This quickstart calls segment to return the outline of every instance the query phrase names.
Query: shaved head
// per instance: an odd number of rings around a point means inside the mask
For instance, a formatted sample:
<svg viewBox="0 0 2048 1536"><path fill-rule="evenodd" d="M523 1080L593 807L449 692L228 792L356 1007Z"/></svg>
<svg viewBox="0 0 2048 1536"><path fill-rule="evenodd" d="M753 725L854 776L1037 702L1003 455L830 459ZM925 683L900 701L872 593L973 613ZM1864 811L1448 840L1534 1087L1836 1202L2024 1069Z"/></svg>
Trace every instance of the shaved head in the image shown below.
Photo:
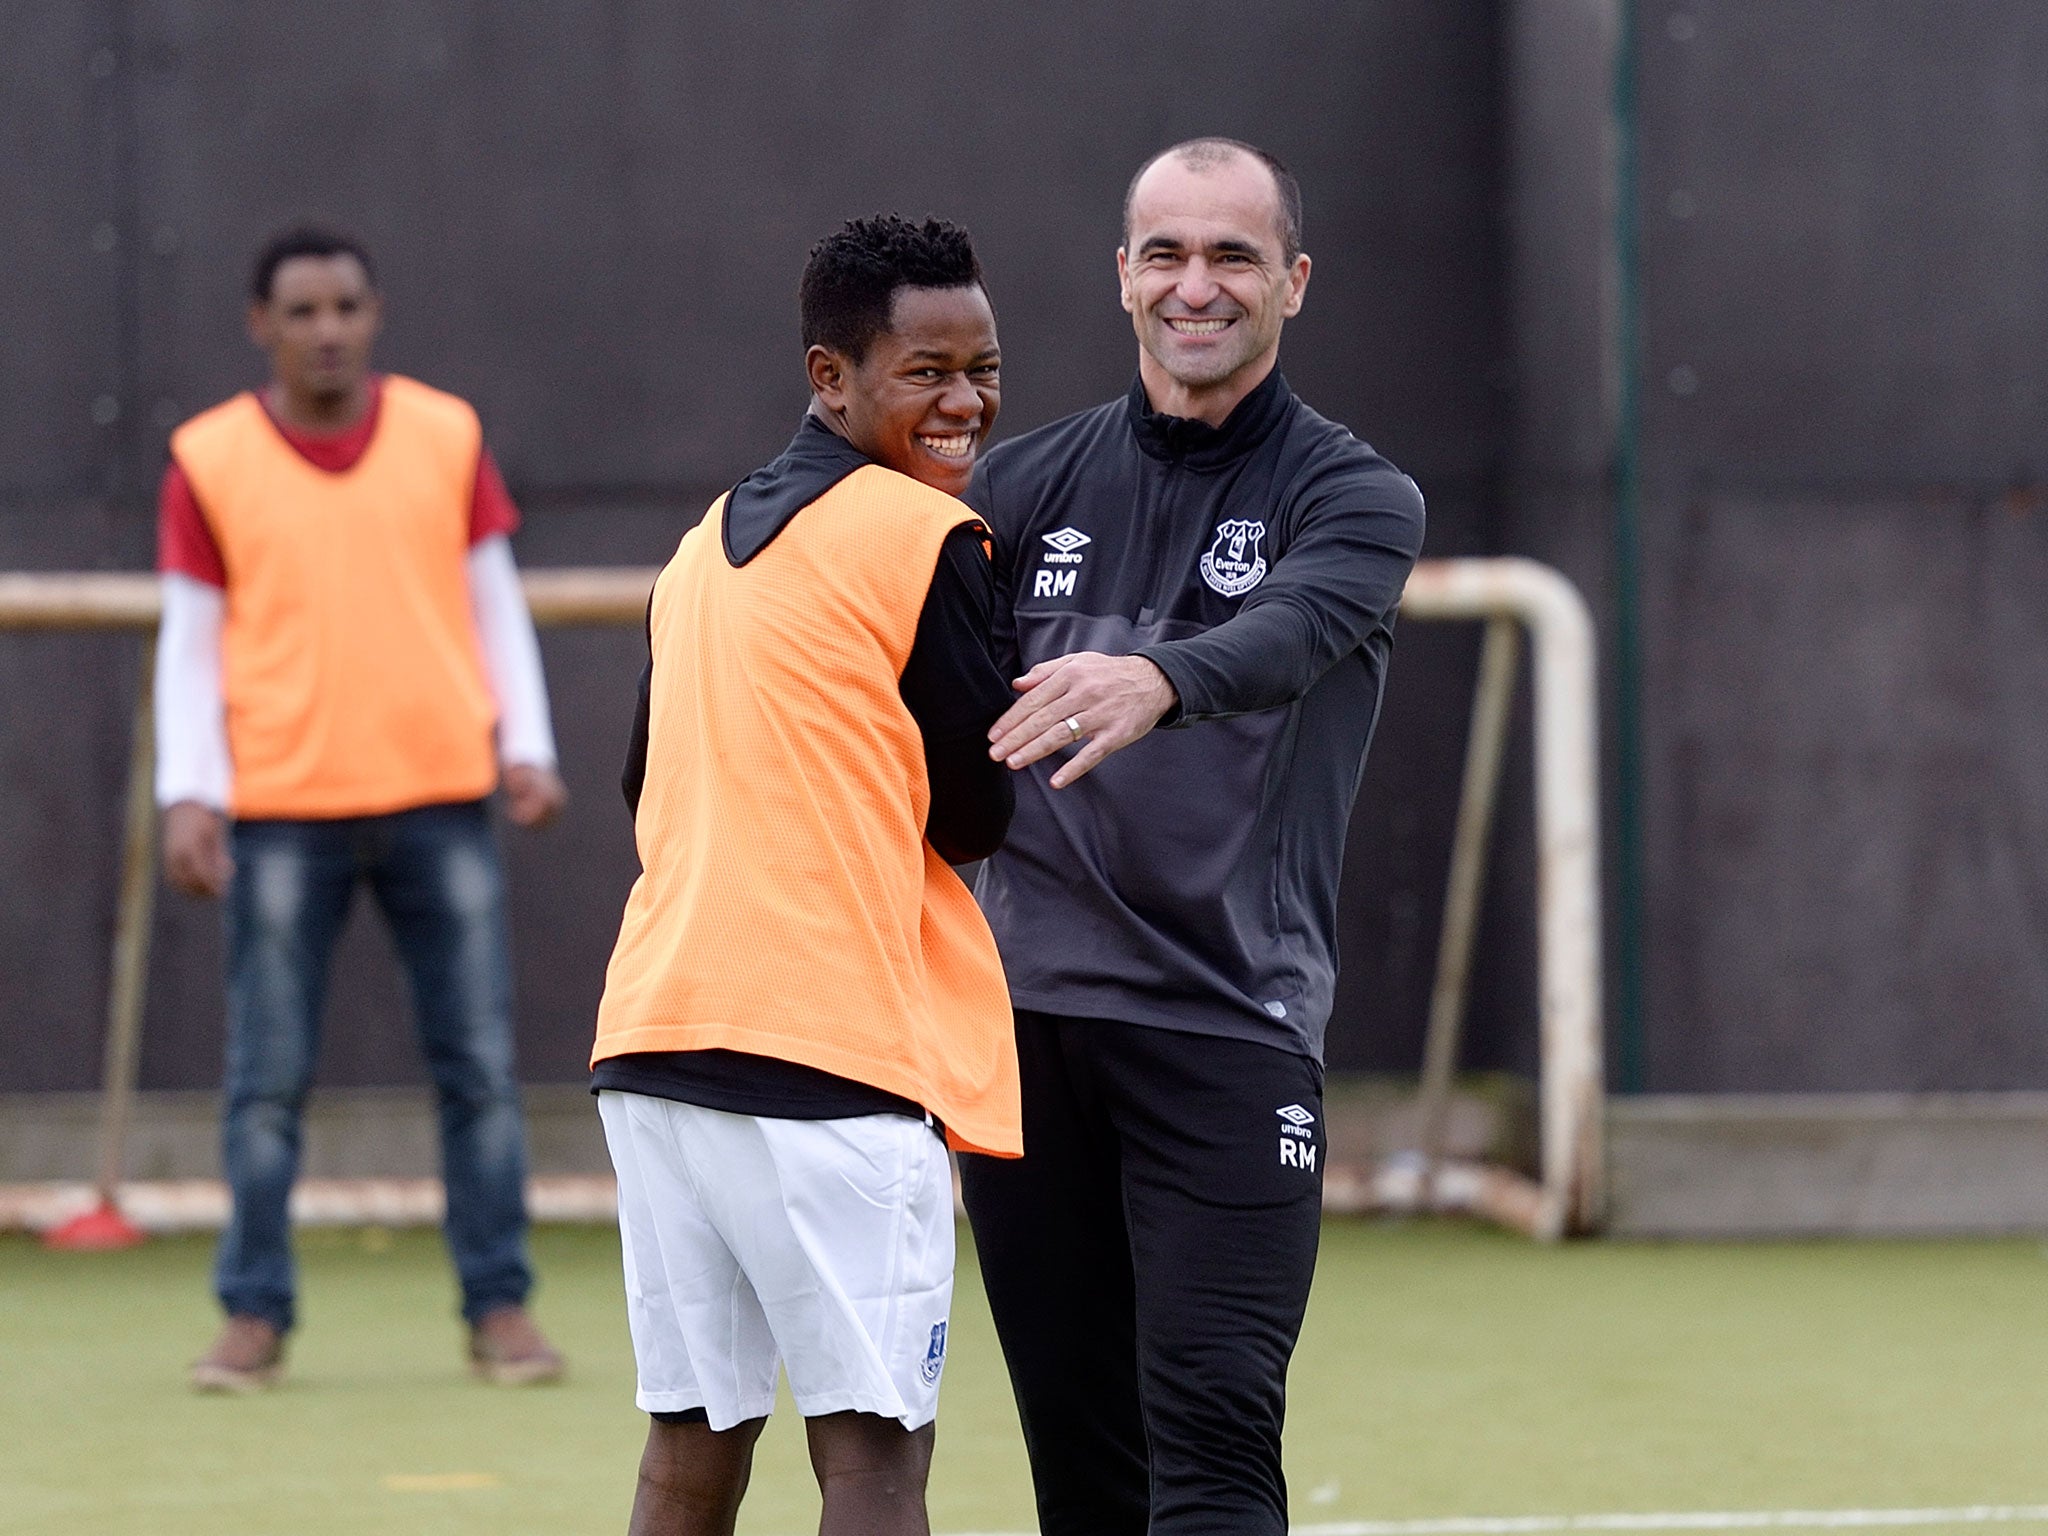
<svg viewBox="0 0 2048 1536"><path fill-rule="evenodd" d="M1274 195L1274 227L1279 234L1285 259L1290 262L1302 249L1302 202L1298 180L1277 157L1244 141L1222 136L1205 136L1182 141L1154 154L1141 165L1128 184L1123 206L1123 243L1129 243L1134 202L1141 180L1157 163L1170 158L1198 173L1214 170L1240 157L1247 157L1262 165L1272 182Z"/></svg>

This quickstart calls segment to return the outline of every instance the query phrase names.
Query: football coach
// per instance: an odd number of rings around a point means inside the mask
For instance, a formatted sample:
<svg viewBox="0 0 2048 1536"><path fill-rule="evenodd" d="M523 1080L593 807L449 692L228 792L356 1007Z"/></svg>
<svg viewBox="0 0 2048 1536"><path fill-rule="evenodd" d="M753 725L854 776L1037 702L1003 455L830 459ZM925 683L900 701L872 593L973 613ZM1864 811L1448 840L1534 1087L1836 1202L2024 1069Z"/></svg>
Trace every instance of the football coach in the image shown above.
<svg viewBox="0 0 2048 1536"><path fill-rule="evenodd" d="M964 1194L1017 1399L1045 1536L1280 1535L1288 1525L1280 1449L1287 1367L1305 1310L1317 1249L1323 1164L1322 1045L1334 989L1336 903L1346 829L1383 693L1396 605L1424 536L1419 489L1372 448L1295 396L1276 367L1283 324L1301 310L1310 277L1297 180L1271 154L1213 136L1176 144L1142 165L1127 192L1117 275L1140 349L1129 394L996 447L977 465L969 497L998 540L997 640L1021 696L991 730L992 756L1017 770L1017 807L1005 847L984 865L976 890L997 940L1017 1013L1025 1158L963 1157Z"/></svg>

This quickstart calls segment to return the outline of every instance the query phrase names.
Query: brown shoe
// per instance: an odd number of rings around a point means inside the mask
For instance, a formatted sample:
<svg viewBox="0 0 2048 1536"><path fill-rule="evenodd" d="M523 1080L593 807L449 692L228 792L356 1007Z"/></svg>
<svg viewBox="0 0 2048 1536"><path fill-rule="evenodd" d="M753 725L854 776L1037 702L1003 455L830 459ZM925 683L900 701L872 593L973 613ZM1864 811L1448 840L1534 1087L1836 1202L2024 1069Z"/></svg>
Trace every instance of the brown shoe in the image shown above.
<svg viewBox="0 0 2048 1536"><path fill-rule="evenodd" d="M230 1315L208 1352L190 1367L190 1382L195 1391L246 1393L273 1387L283 1375L284 1334L267 1320L248 1315Z"/></svg>
<svg viewBox="0 0 2048 1536"><path fill-rule="evenodd" d="M473 1375L499 1386L520 1386L550 1383L560 1379L566 1365L561 1355L548 1343L523 1306L507 1305L488 1312L471 1327L468 1347Z"/></svg>

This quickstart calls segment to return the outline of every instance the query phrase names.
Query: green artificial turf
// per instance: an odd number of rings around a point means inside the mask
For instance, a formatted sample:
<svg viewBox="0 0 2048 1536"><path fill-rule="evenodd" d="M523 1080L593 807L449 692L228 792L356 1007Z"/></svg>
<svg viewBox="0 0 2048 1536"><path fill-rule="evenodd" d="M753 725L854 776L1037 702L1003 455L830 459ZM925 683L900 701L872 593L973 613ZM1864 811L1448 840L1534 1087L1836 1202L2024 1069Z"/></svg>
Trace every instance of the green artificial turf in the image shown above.
<svg viewBox="0 0 2048 1536"><path fill-rule="evenodd" d="M1476 1228L1332 1223L1290 1391L1289 1469L1298 1524L1437 1516L2048 1503L2048 1260L2035 1242L1662 1246L1595 1244L1548 1250ZM450 1281L433 1234L318 1231L301 1234L303 1316L286 1388L251 1399L196 1398L183 1388L182 1367L212 1333L204 1239L163 1240L125 1254L53 1254L20 1237L0 1240L0 1532L236 1536L281 1533L560 1533L622 1531L644 1420L635 1412L613 1233L556 1227L537 1233L538 1313L573 1361L563 1386L519 1393L476 1386L462 1374ZM936 1532L1031 1530L1024 1459L971 1254L965 1243L931 1499ZM764 1439L742 1531L797 1536L816 1522L799 1425L784 1409Z"/></svg>

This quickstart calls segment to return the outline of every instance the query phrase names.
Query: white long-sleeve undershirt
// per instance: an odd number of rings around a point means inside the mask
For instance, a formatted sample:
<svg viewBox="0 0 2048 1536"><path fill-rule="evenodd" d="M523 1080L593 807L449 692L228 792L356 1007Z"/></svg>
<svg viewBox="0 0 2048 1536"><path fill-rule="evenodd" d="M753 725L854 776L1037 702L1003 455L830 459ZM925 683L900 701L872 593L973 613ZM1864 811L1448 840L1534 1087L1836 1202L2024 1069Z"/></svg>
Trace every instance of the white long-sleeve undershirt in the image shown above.
<svg viewBox="0 0 2048 1536"><path fill-rule="evenodd" d="M157 802L165 806L189 800L224 810L230 805L233 777L224 710L221 641L226 596L219 588L177 572L162 577L162 609L154 684ZM508 539L498 534L471 547L466 567L473 616L488 682L498 709L498 758L503 765L555 766L557 755L538 643Z"/></svg>
<svg viewBox="0 0 2048 1536"><path fill-rule="evenodd" d="M467 569L472 608L488 679L499 710L497 737L499 761L505 765L556 766L557 753L538 641L508 538L499 534L478 542L468 552Z"/></svg>
<svg viewBox="0 0 2048 1536"><path fill-rule="evenodd" d="M224 812L229 805L232 776L223 703L221 645L225 598L223 590L181 573L167 572L161 580L162 610L157 644L154 692L156 799L161 806L192 800Z"/></svg>

